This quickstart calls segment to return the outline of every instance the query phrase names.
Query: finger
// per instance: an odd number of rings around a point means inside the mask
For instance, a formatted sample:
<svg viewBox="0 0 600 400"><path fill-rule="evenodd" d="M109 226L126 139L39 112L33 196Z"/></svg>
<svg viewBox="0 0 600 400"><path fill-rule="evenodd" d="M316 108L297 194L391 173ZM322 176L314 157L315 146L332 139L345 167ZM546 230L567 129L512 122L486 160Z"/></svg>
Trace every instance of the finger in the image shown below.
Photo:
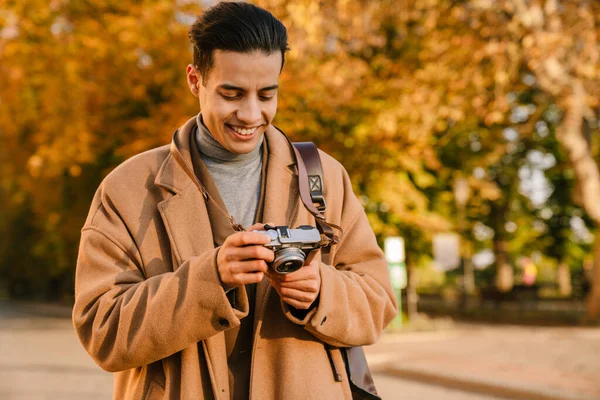
<svg viewBox="0 0 600 400"><path fill-rule="evenodd" d="M288 274L282 275L281 280L283 282L292 282L308 280L315 280L319 278L319 272L316 266L309 265L305 265L296 271Z"/></svg>
<svg viewBox="0 0 600 400"><path fill-rule="evenodd" d="M317 293L320 289L320 282L316 280L303 280L305 281L285 282L280 282L279 286L283 289L300 291L310 293Z"/></svg>
<svg viewBox="0 0 600 400"><path fill-rule="evenodd" d="M268 268L267 264L262 260L247 260L245 261L240 261L232 264L230 268L230 273L235 276L236 275L241 275L259 272L263 273L263 274L267 272Z"/></svg>
<svg viewBox="0 0 600 400"><path fill-rule="evenodd" d="M281 287L279 293L282 298L287 299L294 300L300 302L307 302L312 303L312 302L316 296L314 292L309 292L285 287Z"/></svg>
<svg viewBox="0 0 600 400"><path fill-rule="evenodd" d="M262 272L252 272L254 273L239 274L235 276L235 280L238 285L245 285L250 284L257 283L261 282L264 278L264 273Z"/></svg>
<svg viewBox="0 0 600 400"><path fill-rule="evenodd" d="M227 273L220 275L222 282L228 287L233 288L238 287L241 285L256 283L261 282L264 278L264 272L255 270L260 267L256 266L237 266L233 269L240 269L245 272L228 271Z"/></svg>
<svg viewBox="0 0 600 400"><path fill-rule="evenodd" d="M282 283L284 282L289 283L303 281L313 279L315 278L314 274L312 274L308 271L304 271L300 272L302 270L299 270L292 273L281 275L280 279Z"/></svg>
<svg viewBox="0 0 600 400"><path fill-rule="evenodd" d="M235 247L239 247L253 245L263 245L269 243L271 240L269 236L265 234L256 232L238 232L233 234L227 238L224 244L230 245Z"/></svg>
<svg viewBox="0 0 600 400"><path fill-rule="evenodd" d="M272 250L262 246L258 245L250 245L252 246L238 247L229 247L225 252L224 256L223 256L225 260L232 262L247 260L258 259L263 260L267 262L272 262L274 258L274 254Z"/></svg>
<svg viewBox="0 0 600 400"><path fill-rule="evenodd" d="M263 260L270 263L274 260L274 252L266 247L253 245L253 246L244 247L235 249L234 253L236 254L239 260L249 260L256 259Z"/></svg>

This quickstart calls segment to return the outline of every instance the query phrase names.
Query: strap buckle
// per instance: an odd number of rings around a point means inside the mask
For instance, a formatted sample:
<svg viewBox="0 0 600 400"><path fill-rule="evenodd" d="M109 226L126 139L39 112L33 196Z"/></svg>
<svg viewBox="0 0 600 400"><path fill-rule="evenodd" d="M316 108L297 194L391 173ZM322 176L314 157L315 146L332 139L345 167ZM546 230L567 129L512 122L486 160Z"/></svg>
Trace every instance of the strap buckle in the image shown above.
<svg viewBox="0 0 600 400"><path fill-rule="evenodd" d="M326 210L326 202L324 196L320 193L311 193L311 198L316 207L317 210L322 213Z"/></svg>
<svg viewBox="0 0 600 400"><path fill-rule="evenodd" d="M323 194L323 186L322 181L320 175L309 175L309 190L311 199L316 206L317 210L322 213L326 210L326 203Z"/></svg>

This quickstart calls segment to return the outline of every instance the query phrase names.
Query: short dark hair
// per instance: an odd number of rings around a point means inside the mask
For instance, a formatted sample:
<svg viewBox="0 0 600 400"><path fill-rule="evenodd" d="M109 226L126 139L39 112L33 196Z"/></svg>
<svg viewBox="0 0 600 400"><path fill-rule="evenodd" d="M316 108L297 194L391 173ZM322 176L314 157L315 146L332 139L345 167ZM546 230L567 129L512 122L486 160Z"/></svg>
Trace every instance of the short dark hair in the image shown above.
<svg viewBox="0 0 600 400"><path fill-rule="evenodd" d="M215 50L230 51L244 53L249 53L255 51L262 51L269 55L278 50L282 56L282 69L284 64L285 52L289 50L287 40L287 31L284 25L268 11L254 5L242 2L222 2L210 8L200 16L191 26L189 32L189 37L193 47L193 62L200 73L204 83L213 66L214 60L213 55Z"/></svg>

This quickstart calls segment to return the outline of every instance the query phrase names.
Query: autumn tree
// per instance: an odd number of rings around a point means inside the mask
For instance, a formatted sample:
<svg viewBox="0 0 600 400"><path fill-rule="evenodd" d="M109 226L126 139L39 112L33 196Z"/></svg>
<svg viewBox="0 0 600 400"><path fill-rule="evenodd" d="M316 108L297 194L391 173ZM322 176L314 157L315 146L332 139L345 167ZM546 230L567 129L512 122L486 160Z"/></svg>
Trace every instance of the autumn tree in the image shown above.
<svg viewBox="0 0 600 400"><path fill-rule="evenodd" d="M186 37L189 20L198 13L198 8L183 4L174 7L172 2L158 0L141 3L122 1L29 1L4 1L0 6L0 156L0 193L5 214L0 225L3 240L0 249L0 268L13 294L45 294L55 296L70 292L79 234L93 194L103 176L124 158L154 146L168 142L173 129L188 115L195 113L193 97L186 95L185 66L191 59Z"/></svg>
<svg viewBox="0 0 600 400"><path fill-rule="evenodd" d="M600 221L600 175L598 159L597 119L600 97L600 70L598 66L600 47L598 40L600 11L600 5L593 1L567 1L549 0L543 1L506 0L498 2L468 2L464 7L468 21L477 21L490 31L490 43L503 54L504 64L510 68L525 68L532 72L536 86L546 94L546 103L556 104L561 115L555 135L568 156L577 180L576 200L580 203L597 226ZM596 245L596 278L588 303L588 316L593 319L600 317L600 245Z"/></svg>
<svg viewBox="0 0 600 400"><path fill-rule="evenodd" d="M600 225L600 185L599 148L597 126L597 115L600 110L600 43L598 37L600 33L600 5L593 1L571 2L560 2L556 0L548 0L530 4L520 1L509 2L505 5L511 12L515 32L521 37L524 61L534 72L540 86L553 97L563 113L563 117L557 132L557 137L568 156L577 178L578 199L596 225ZM598 235L595 256L595 275L593 288L588 301L588 316L593 319L600 318L600 235Z"/></svg>
<svg viewBox="0 0 600 400"><path fill-rule="evenodd" d="M598 6L593 2L403 0L360 1L257 0L288 26L291 46L281 78L279 111L274 122L295 140L312 140L345 164L379 238L399 234L405 237L410 268L428 261L433 234L458 228L452 185L457 178L466 178L473 193L466 208L469 225L465 236L473 249L478 244L471 228L480 223L493 227L498 265L509 265L510 256L526 249L547 249L530 228L518 238L503 230L510 218L535 221L539 208L526 207L527 199L518 189L519 171L531 150L555 151L534 137L546 122L573 163L578 183L576 194L563 197L578 200L596 223L599 142L594 114L598 109L597 23ZM86 0L77 2L29 0L24 2L8 1L0 5L0 177L0 196L6 216L0 220L0 271L16 292L41 292L32 282L59 282L45 285L69 292L80 230L93 192L104 175L124 159L152 147L168 143L174 129L198 110L196 101L186 89L184 70L191 57L186 31L201 9L197 2L157 0L143 2ZM556 109L555 119L547 119L549 109Z"/></svg>

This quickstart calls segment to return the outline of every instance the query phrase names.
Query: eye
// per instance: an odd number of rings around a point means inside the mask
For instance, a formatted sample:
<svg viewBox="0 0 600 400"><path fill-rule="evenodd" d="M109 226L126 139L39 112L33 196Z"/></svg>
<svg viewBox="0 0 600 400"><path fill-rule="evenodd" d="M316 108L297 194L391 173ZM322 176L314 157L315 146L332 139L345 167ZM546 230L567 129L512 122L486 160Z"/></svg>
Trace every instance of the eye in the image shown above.
<svg viewBox="0 0 600 400"><path fill-rule="evenodd" d="M269 101L275 98L276 94L277 93L266 93L264 94L259 94L259 96L258 96L261 101Z"/></svg>
<svg viewBox="0 0 600 400"><path fill-rule="evenodd" d="M242 96L239 94L231 94L219 93L222 98L228 101L231 101L239 99Z"/></svg>

